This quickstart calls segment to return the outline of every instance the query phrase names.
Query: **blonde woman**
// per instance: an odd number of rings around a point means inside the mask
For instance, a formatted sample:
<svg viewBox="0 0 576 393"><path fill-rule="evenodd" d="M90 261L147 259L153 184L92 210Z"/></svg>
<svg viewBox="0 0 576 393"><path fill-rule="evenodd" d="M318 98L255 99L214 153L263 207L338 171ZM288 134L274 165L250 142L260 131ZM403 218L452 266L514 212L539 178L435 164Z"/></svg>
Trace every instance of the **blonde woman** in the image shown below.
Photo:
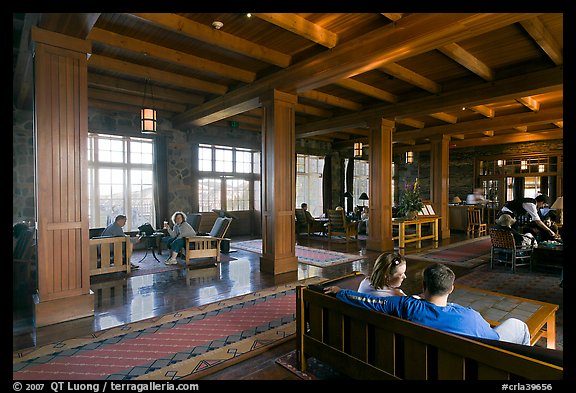
<svg viewBox="0 0 576 393"><path fill-rule="evenodd" d="M376 260L371 275L363 280L359 285L358 292L364 293L379 297L394 296L406 296L406 294L399 288L406 277L405 273L407 268L405 258L399 254L389 253L382 253Z"/></svg>

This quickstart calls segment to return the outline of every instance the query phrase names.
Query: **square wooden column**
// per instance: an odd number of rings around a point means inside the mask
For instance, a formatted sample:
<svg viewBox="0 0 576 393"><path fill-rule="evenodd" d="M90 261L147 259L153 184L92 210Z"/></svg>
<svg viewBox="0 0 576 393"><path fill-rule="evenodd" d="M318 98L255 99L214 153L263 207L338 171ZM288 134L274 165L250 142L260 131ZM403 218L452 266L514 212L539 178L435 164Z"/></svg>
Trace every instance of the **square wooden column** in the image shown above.
<svg viewBox="0 0 576 393"><path fill-rule="evenodd" d="M380 118L376 120L368 123L370 128L369 143L369 180L370 184L369 195L369 232L368 239L366 243L367 249L377 251L394 251L394 244L392 237L392 136L395 126L395 122Z"/></svg>
<svg viewBox="0 0 576 393"><path fill-rule="evenodd" d="M90 286L88 218L87 141L87 54L91 52L91 43L87 41L39 29L34 27L32 31L32 39L35 44L35 114L36 191L37 215L38 292L35 298L35 318L37 327L94 315L94 301Z"/></svg>
<svg viewBox="0 0 576 393"><path fill-rule="evenodd" d="M430 195L436 214L440 216L440 238L444 239L450 237L450 229L448 203L449 193L449 148L450 136L444 135L430 138L431 152L430 187Z"/></svg>
<svg viewBox="0 0 576 393"><path fill-rule="evenodd" d="M262 248L263 255L260 260L260 270L267 273L278 274L294 271L298 269L298 260L295 254L295 193L296 175L295 171L296 163L295 140L295 107L297 96L274 90L261 98L263 108L262 149Z"/></svg>

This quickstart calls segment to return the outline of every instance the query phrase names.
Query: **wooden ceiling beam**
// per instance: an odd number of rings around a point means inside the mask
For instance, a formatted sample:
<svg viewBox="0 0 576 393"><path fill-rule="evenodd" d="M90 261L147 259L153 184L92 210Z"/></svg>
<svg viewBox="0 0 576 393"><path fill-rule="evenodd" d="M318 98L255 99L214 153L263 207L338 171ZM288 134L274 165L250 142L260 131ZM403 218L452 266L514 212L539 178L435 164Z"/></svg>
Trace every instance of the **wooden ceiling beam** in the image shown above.
<svg viewBox="0 0 576 393"><path fill-rule="evenodd" d="M442 90L442 86L439 84L407 68L401 66L395 63L390 63L379 67L380 70L396 78L421 88L424 90L434 94L440 93Z"/></svg>
<svg viewBox="0 0 576 393"><path fill-rule="evenodd" d="M415 128L419 128L420 129L425 127L425 123L421 121L411 118L395 118L395 121L398 123L410 126Z"/></svg>
<svg viewBox="0 0 576 393"><path fill-rule="evenodd" d="M127 80L99 74L89 73L88 78L88 86L91 87L127 94L135 94L144 97L144 87L141 82L135 82ZM182 104L183 103L190 105L201 105L204 101L202 96L197 95L190 93L186 93L180 90L175 90L157 86L153 86L153 95L155 100L162 101L169 101Z"/></svg>
<svg viewBox="0 0 576 393"><path fill-rule="evenodd" d="M495 136L488 138L483 137L479 138L472 138L459 141L450 141L450 148L457 148L492 145L498 145L511 143L530 142L550 140L563 139L563 130L549 130L551 131L546 131L531 133L521 133Z"/></svg>
<svg viewBox="0 0 576 393"><path fill-rule="evenodd" d="M438 50L458 63L487 81L492 81L495 77L495 72L476 57L456 43L451 43L451 44L438 48Z"/></svg>
<svg viewBox="0 0 576 393"><path fill-rule="evenodd" d="M88 88L88 97L91 99L120 103L122 104L135 106L141 108L143 105L143 98L134 95L108 91L92 88ZM160 110L164 110L175 113L179 113L186 110L186 106L182 104L171 103L155 100L154 105L154 109Z"/></svg>
<svg viewBox="0 0 576 393"><path fill-rule="evenodd" d="M149 67L142 66L127 62L99 55L92 55L88 62L89 68L96 69L102 71L112 71L131 76L137 76L146 79L181 87L184 86L190 89L196 90L219 95L223 95L229 90L227 86L202 80Z"/></svg>
<svg viewBox="0 0 576 393"><path fill-rule="evenodd" d="M357 113L349 114L305 124L300 127L300 132L304 135L312 131L316 136L324 131L333 130L354 126L366 127L367 119L376 117L391 118L398 116L419 116L446 110L483 105L488 101L514 99L519 96L525 96L539 94L563 88L563 72L562 65L552 69L534 72L505 79L481 83L461 89L451 91L428 97L406 101L394 105L386 104L378 105Z"/></svg>
<svg viewBox="0 0 576 393"><path fill-rule="evenodd" d="M292 60L290 56L274 50L238 37L220 30L214 29L181 16L173 14L159 13L135 13L134 15L149 22L168 30L171 30L184 35L233 52L285 68L289 66Z"/></svg>
<svg viewBox="0 0 576 393"><path fill-rule="evenodd" d="M360 111L364 108L362 105L350 100L345 99L335 96L331 95L315 90L312 90L298 94L299 97L303 97L326 104L354 111Z"/></svg>
<svg viewBox="0 0 576 393"><path fill-rule="evenodd" d="M338 42L338 35L332 32L295 14L285 13L252 13L252 15L282 28L314 42L328 48L334 48Z"/></svg>
<svg viewBox="0 0 576 393"><path fill-rule="evenodd" d="M538 112L534 112L515 114L504 116L498 116L492 119L483 119L433 127L412 131L394 132L394 140L398 141L402 141L415 138L423 138L438 135L465 134L481 132L487 129L494 130L498 130L510 128L521 125L529 125L550 123L563 119L563 107L558 107Z"/></svg>
<svg viewBox="0 0 576 393"><path fill-rule="evenodd" d="M330 50L317 55L306 61L302 61L279 73L262 78L249 85L230 92L224 97L220 97L174 117L173 123L177 128L186 125L208 125L208 119L221 119L229 113L228 107L239 107L246 101L250 101L273 89L289 92L299 93L337 82L396 61L429 51L435 48L509 25L535 15L518 13L510 14L465 14L449 13L447 14L412 14L403 18L396 23L388 25L340 45Z"/></svg>
<svg viewBox="0 0 576 393"><path fill-rule="evenodd" d="M528 33L556 65L560 65L563 64L563 50L543 24L537 15L536 17L520 21L520 23Z"/></svg>
<svg viewBox="0 0 576 393"><path fill-rule="evenodd" d="M213 74L217 76L249 83L253 82L256 78L256 73L244 70L240 68L227 65L220 62L212 61L180 51L157 45L151 43L97 28L94 28L89 35L89 39L105 44L112 47L119 48L137 53L167 62L173 64L199 71Z"/></svg>
<svg viewBox="0 0 576 393"><path fill-rule="evenodd" d="M430 114L430 116L448 123L454 124L458 122L458 118L457 117L444 112L436 112L438 113L434 113Z"/></svg>
<svg viewBox="0 0 576 393"><path fill-rule="evenodd" d="M394 103L398 102L398 97L395 95L383 90L377 88L371 85L366 84L355 80L351 78L345 79L335 83L335 85L373 97L383 101Z"/></svg>

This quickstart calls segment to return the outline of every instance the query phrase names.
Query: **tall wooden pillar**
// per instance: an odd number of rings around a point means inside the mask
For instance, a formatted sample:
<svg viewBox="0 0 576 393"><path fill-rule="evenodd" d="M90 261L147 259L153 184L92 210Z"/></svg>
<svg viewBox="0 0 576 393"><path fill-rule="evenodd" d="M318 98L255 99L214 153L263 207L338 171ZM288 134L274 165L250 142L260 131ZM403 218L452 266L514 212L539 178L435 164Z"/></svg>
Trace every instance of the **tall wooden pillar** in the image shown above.
<svg viewBox="0 0 576 393"><path fill-rule="evenodd" d="M87 54L91 52L90 42L39 29L33 28L32 39L35 44L35 101L36 181L38 265L38 291L35 301L35 318L37 327L94 315L94 300L90 287L88 218L87 139Z"/></svg>
<svg viewBox="0 0 576 393"><path fill-rule="evenodd" d="M296 158L295 145L295 105L297 101L297 96L274 90L265 96L261 97L263 109L262 150L262 249L263 254L260 260L260 270L267 273L278 274L298 270L298 260L295 254L295 186L296 182L295 163Z"/></svg>
<svg viewBox="0 0 576 393"><path fill-rule="evenodd" d="M369 123L370 130L369 141L369 179L370 183L369 192L369 227L367 244L367 249L377 251L394 251L394 245L392 231L392 136L395 126L395 122L380 118L375 121Z"/></svg>
<svg viewBox="0 0 576 393"><path fill-rule="evenodd" d="M449 193L449 147L450 137L445 135L430 138L431 146L430 194L434 209L441 218L439 227L440 233L441 239L450 238L450 229L448 203Z"/></svg>

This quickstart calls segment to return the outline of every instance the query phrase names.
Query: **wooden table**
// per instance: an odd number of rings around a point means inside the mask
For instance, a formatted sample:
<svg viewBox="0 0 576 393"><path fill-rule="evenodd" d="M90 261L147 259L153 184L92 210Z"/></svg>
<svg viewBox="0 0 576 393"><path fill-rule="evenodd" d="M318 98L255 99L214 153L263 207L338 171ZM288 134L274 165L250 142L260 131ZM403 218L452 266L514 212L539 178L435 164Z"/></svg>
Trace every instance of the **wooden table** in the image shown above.
<svg viewBox="0 0 576 393"><path fill-rule="evenodd" d="M417 247L420 248L422 240L432 239L436 242L438 242L438 222L440 218L439 216L419 216L415 219L395 218L391 219L393 227L398 226L398 236L393 237L393 240L399 240L399 248L405 248L406 243L417 242ZM431 224L432 234L423 236L422 233L422 224ZM415 228L415 234L406 234L406 228L413 225Z"/></svg>
<svg viewBox="0 0 576 393"><path fill-rule="evenodd" d="M563 244L556 245L552 246L539 243L538 247L534 248L533 253L532 263L532 267L555 268L562 269L564 264L564 259Z"/></svg>
<svg viewBox="0 0 576 393"><path fill-rule="evenodd" d="M449 297L449 302L456 303L476 310L489 322L491 326L497 326L506 319L513 317L524 321L527 325L531 336L530 345L534 345L540 338L545 338L547 348L556 349L556 324L555 319L556 313L559 307L558 305L490 291L478 289L466 286L455 284L455 288Z"/></svg>

